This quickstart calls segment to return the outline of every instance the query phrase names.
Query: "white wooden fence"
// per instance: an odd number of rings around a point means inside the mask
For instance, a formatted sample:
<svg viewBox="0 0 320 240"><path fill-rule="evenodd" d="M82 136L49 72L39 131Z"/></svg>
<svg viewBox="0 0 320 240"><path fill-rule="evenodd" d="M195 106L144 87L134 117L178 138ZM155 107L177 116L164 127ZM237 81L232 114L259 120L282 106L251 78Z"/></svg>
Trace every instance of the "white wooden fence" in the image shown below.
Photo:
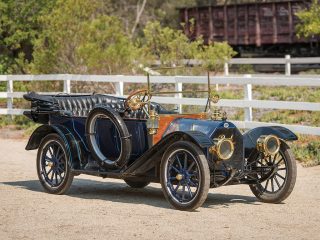
<svg viewBox="0 0 320 240"><path fill-rule="evenodd" d="M252 118L252 108L273 109L283 109L313 111L320 111L320 102L304 102L279 101L261 100L254 100L252 96L252 85L271 86L277 87L292 86L297 86L320 87L320 76L282 76L277 75L257 76L246 75L242 76L221 76L211 78L211 84L233 84L243 86L244 92L244 99L238 99L234 100L228 99L222 99L217 105L224 107L236 107L245 109L245 116L243 121L234 121L239 128L249 129L260 126L273 125L279 125L284 126L297 133L315 135L320 135L320 127L314 127L298 125L291 125L272 123L255 122ZM7 82L7 92L0 92L0 99L7 99L7 108L0 108L0 114L6 114L19 115L23 113L24 109L15 109L13 106L13 98L22 98L25 92L14 92L13 85L13 81L64 81L64 93L71 93L71 82L78 81L109 82L116 83L116 96L124 96L124 84L137 83L147 83L146 76L101 75L82 75L57 74L53 75L0 75L0 82ZM183 90L183 84L207 84L207 76L151 76L151 83L170 83L175 85L176 90L180 91ZM207 100L203 98L183 98L182 94L176 94L175 97L155 96L152 99L153 101L164 104L177 104L181 113L182 105L193 105L204 106ZM55 92L47 93L45 94L56 94Z"/></svg>
<svg viewBox="0 0 320 240"><path fill-rule="evenodd" d="M284 67L284 71L286 76L290 76L291 74L292 65L304 65L308 64L312 65L316 64L319 65L320 63L320 57L315 57L295 58L291 58L291 56L287 55L283 58L234 58L224 64L224 75L227 76L229 75L229 69L230 65L283 65ZM185 59L184 64L191 65L199 65L202 63L198 60L186 60Z"/></svg>

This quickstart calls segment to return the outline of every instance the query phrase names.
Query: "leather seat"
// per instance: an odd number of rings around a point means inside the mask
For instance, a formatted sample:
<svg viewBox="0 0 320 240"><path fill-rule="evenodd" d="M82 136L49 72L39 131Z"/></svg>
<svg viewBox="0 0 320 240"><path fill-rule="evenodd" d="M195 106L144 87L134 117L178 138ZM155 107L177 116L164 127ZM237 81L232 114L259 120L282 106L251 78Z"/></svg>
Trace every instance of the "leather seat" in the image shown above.
<svg viewBox="0 0 320 240"><path fill-rule="evenodd" d="M70 112L72 116L78 116L83 117L87 116L90 111L97 105L101 105L112 108L113 109L118 112L123 112L124 110L124 99L117 98L112 96L102 95L93 95L91 96L81 96L77 97L71 96L58 96L53 98L55 103L59 104L59 109L65 111Z"/></svg>
<svg viewBox="0 0 320 240"><path fill-rule="evenodd" d="M109 107L118 112L124 117L129 118L135 118L142 119L146 118L146 114L142 110L136 111L126 111L124 106L125 98L116 97L108 95L97 94L91 95L84 95L80 96L74 95L58 95L56 96L42 95L32 92L24 95L25 99L32 102L32 108L39 112L45 112L58 111L63 113L67 115L78 117L86 117L91 110L97 105L101 105ZM160 105L156 103L151 103L151 108L160 114L163 113L173 113L172 111L168 111Z"/></svg>

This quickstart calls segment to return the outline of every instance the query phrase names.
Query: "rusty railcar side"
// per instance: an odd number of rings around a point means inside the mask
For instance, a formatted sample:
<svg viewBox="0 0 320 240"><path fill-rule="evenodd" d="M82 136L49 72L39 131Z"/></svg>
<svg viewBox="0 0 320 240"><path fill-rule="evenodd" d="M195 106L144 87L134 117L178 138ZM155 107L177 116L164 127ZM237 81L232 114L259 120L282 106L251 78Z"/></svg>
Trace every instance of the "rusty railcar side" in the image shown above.
<svg viewBox="0 0 320 240"><path fill-rule="evenodd" d="M295 13L302 9L309 7L311 3L310 1L295 0L291 1L279 1L260 3L234 4L228 5L220 5L200 7L184 8L179 9L181 22L185 23L184 31L192 40L201 34L206 42L213 41L227 41L230 45L237 46L254 46L259 47L263 45L278 44L292 44L314 42L319 41L319 38L307 39L303 38L297 39L295 27L299 21ZM192 18L194 22L194 29L192 29L190 22Z"/></svg>

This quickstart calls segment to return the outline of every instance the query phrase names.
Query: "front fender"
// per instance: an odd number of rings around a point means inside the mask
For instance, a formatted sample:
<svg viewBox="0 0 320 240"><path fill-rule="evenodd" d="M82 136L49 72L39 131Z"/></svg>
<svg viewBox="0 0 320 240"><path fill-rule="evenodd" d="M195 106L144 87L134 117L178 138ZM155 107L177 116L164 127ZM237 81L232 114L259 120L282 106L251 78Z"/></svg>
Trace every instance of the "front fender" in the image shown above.
<svg viewBox="0 0 320 240"><path fill-rule="evenodd" d="M298 140L298 137L290 130L286 128L279 126L272 126L268 127L260 127L252 129L247 132L243 135L243 138L245 150L245 158L249 157L250 153L256 148L256 143L258 138L262 135L274 135L285 141L294 141Z"/></svg>
<svg viewBox="0 0 320 240"><path fill-rule="evenodd" d="M33 150L38 148L41 142L44 137L51 133L55 133L59 135L63 141L67 149L70 161L70 166L73 168L78 168L81 166L81 162L83 153L81 150L80 145L81 141L77 139L76 138L67 128L61 125L50 125L44 124L46 125L42 125L35 130L30 137L26 147L25 149L28 150Z"/></svg>
<svg viewBox="0 0 320 240"><path fill-rule="evenodd" d="M168 147L173 143L177 141L185 140L193 142L197 145L204 151L213 144L212 140L205 134L201 132L197 131L176 131L169 134L164 137L157 143L149 149L131 165L126 169L124 170L123 174L129 176L137 176L146 174L151 168L159 167L162 156Z"/></svg>

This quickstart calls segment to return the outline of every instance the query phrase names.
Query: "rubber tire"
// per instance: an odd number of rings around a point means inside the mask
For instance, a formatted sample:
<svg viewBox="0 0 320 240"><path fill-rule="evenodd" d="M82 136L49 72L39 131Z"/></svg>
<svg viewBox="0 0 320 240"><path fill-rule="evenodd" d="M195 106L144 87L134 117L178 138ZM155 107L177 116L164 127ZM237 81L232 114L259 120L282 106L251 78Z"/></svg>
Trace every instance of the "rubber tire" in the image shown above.
<svg viewBox="0 0 320 240"><path fill-rule="evenodd" d="M132 147L130 135L126 125L121 117L117 112L110 108L101 106L91 110L86 121L86 133L88 146L91 153L94 159L98 162L100 166L110 169L118 169L124 166L128 161L130 157L131 153L131 149ZM92 120L97 114L104 115L110 119L116 127L119 132L121 139L121 152L118 158L114 161L106 159L101 159L96 152L92 143L89 136L89 127Z"/></svg>
<svg viewBox="0 0 320 240"><path fill-rule="evenodd" d="M202 150L198 146L191 142L187 141L179 141L172 144L165 152L162 158L160 166L160 180L163 192L165 197L170 204L176 209L184 211L192 211L200 207L204 203L207 198L210 185L210 172L207 160ZM201 180L199 192L197 196L188 204L179 204L173 200L167 191L166 185L165 174L166 169L165 168L166 161L168 161L168 158L172 152L178 149L184 149L190 152L195 158L199 165L201 173Z"/></svg>
<svg viewBox="0 0 320 240"><path fill-rule="evenodd" d="M287 178L284 186L279 192L275 193L261 193L259 190L258 185L250 185L250 188L252 192L257 198L259 201L267 203L276 203L274 204L280 203L286 199L291 193L292 192L295 185L297 173L296 161L292 152L290 148L285 142L281 142L280 151L286 159L287 161L287 165L288 169L287 174Z"/></svg>
<svg viewBox="0 0 320 240"><path fill-rule="evenodd" d="M55 133L51 133L44 137L40 144L39 148L38 149L36 165L37 170L37 174L40 182L45 191L51 194L60 194L58 195L64 194L68 191L73 181L74 176L68 163L69 161L68 153L65 144L59 135ZM53 140L59 142L60 144L63 148L65 155L66 162L65 167L66 165L66 170L65 177L61 185L57 188L52 188L45 184L45 180L42 179L40 171L41 164L40 164L42 152L44 147L48 142Z"/></svg>
<svg viewBox="0 0 320 240"><path fill-rule="evenodd" d="M126 184L133 188L143 188L149 185L151 183L148 181L135 181L127 179L123 180L127 183Z"/></svg>

